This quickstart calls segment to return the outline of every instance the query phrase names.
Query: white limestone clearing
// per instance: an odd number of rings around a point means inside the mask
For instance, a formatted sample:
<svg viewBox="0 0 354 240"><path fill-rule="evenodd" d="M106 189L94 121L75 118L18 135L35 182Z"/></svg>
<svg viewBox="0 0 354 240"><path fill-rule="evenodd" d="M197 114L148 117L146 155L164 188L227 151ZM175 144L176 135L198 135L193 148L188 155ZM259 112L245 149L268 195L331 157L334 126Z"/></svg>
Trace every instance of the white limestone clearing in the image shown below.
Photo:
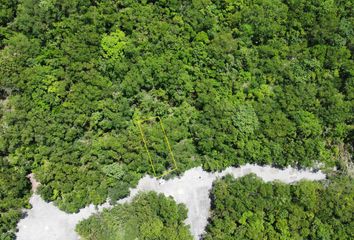
<svg viewBox="0 0 354 240"><path fill-rule="evenodd" d="M191 232L196 240L203 233L209 216L210 206L210 201L209 194L213 183L216 179L231 173L235 178L241 177L250 173L254 173L265 181L271 181L278 180L287 183L295 182L303 179L312 180L321 180L326 178L325 174L320 171L314 172L307 170L297 170L290 167L282 170L268 166L261 166L248 164L238 168L230 167L221 172L211 173L203 171L201 167L194 168L187 171L180 177L167 180L161 180L148 176L143 177L139 182L136 188L132 189L129 196L119 201L119 203L128 202L141 191L154 191L169 196L173 197L176 202L185 204L188 209L188 216L186 223L190 225ZM75 240L79 238L75 231L75 226L80 220L84 219L97 212L110 207L107 203L96 208L92 205L81 209L79 213L75 214L68 214L60 210L51 203L47 203L41 199L38 195L34 194L29 201L33 207L27 211L27 216L18 223L18 227L17 240Z"/></svg>

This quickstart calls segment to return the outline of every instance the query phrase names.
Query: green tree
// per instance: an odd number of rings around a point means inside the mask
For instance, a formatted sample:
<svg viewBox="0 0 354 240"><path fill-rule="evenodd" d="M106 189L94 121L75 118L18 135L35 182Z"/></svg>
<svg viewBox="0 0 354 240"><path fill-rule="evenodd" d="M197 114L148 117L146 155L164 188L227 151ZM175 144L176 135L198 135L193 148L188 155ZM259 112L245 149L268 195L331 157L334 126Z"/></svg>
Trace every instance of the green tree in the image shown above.
<svg viewBox="0 0 354 240"><path fill-rule="evenodd" d="M101 213L94 215L87 219L82 221L77 225L76 229L82 238L87 240L94 239L103 239L107 240L112 239L117 240L121 239L134 240L138 238L149 240L182 240L193 239L188 229L190 228L183 223L187 216L187 211L184 205L177 205L172 198L165 197L161 194L157 194L153 192L142 193L134 198L131 203L114 206L111 210L105 210Z"/></svg>

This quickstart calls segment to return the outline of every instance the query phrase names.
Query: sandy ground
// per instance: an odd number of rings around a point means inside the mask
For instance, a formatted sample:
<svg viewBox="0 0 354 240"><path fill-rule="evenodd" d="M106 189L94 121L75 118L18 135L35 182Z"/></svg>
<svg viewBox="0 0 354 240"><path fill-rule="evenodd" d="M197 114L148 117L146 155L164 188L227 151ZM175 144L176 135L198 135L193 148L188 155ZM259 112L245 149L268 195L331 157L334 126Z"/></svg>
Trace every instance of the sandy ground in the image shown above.
<svg viewBox="0 0 354 240"><path fill-rule="evenodd" d="M230 167L219 173L210 173L203 171L201 167L191 169L187 171L181 177L168 180L158 180L149 176L146 176L140 180L137 187L131 190L130 196L119 201L121 203L129 201L137 194L142 191L155 191L174 198L179 203L184 203L187 207L189 211L186 223L190 225L193 236L197 239L204 231L209 215L210 204L209 193L213 182L217 178L230 174L237 178L246 175L250 173L254 173L265 181L269 181L278 180L287 183L295 182L303 179L314 180L323 180L326 176L320 171L315 173L308 170L298 170L291 168L281 170L267 166L264 167L248 164L238 168ZM92 205L82 209L76 214L68 214L60 210L51 203L47 203L41 199L38 195L34 194L30 200L33 208L27 211L28 216L18 223L18 227L17 240L74 240L79 239L74 230L77 223L81 220L104 208L111 207L107 203L96 208Z"/></svg>
<svg viewBox="0 0 354 240"><path fill-rule="evenodd" d="M27 178L29 178L30 181L32 186L32 192L36 192L36 191L40 184L38 181L37 182L33 173L30 174L29 175L28 173Z"/></svg>

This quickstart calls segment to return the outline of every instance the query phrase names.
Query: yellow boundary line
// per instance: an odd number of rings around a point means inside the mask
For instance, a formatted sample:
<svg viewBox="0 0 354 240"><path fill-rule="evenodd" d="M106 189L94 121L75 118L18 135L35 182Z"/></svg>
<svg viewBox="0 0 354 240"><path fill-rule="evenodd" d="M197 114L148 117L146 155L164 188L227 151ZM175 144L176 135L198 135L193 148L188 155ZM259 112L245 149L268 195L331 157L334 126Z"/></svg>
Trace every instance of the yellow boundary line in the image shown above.
<svg viewBox="0 0 354 240"><path fill-rule="evenodd" d="M144 143L144 146L147 152L150 164L152 168L154 175L155 177L156 175L156 173L153 165L151 156L147 146L147 143L145 139L141 124L140 120L139 122L137 122L139 127L142 139Z"/></svg>
<svg viewBox="0 0 354 240"><path fill-rule="evenodd" d="M139 128L144 145L146 151L148 155L149 161L153 171L155 177L160 178L167 175L172 172L176 170L177 170L177 166L176 161L173 154L172 149L166 134L163 124L162 120L160 117L156 116L157 117L152 117L145 119L136 121ZM157 176L156 177L156 173L151 155L149 150L148 149L147 145L148 145L145 137L143 129L141 124L146 121L155 120L157 119L159 120L161 129L163 133L166 144L167 144L169 153L173 161L174 167L175 168L166 171L161 174L163 175Z"/></svg>

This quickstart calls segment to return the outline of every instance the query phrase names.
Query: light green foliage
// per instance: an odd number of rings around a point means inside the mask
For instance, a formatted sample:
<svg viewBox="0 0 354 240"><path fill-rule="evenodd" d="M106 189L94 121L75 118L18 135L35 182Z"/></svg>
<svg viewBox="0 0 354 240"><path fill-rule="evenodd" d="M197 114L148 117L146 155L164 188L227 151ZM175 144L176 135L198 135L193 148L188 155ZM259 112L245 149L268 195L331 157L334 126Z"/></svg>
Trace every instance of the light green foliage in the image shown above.
<svg viewBox="0 0 354 240"><path fill-rule="evenodd" d="M295 115L295 122L299 125L298 127L300 134L304 136L305 137L314 136L318 136L322 133L322 129L321 125L315 115L309 112L305 111L298 111Z"/></svg>
<svg viewBox="0 0 354 240"><path fill-rule="evenodd" d="M241 132L247 135L249 134L253 134L255 130L257 130L259 126L259 124L257 116L252 106L242 105L237 110L235 115L233 119L233 123L239 130Z"/></svg>
<svg viewBox="0 0 354 240"><path fill-rule="evenodd" d="M124 172L122 164L117 163L113 163L109 165L107 165L102 167L102 171L108 176L116 179L119 180L123 177L124 173Z"/></svg>
<svg viewBox="0 0 354 240"><path fill-rule="evenodd" d="M127 41L124 32L123 32L119 29L114 32L108 35L104 35L101 41L101 45L106 57L116 60L123 56L123 52L125 45L126 47Z"/></svg>
<svg viewBox="0 0 354 240"><path fill-rule="evenodd" d="M196 36L195 40L198 42L209 43L209 39L207 33L206 34L203 30L202 32L199 32Z"/></svg>
<svg viewBox="0 0 354 240"><path fill-rule="evenodd" d="M230 176L226 176L225 178L214 183L212 194L213 198L211 219L207 228L207 232L203 239L207 240L211 239L215 240L222 239L352 239L354 236L352 225L354 219L352 213L354 210L354 187L353 180L345 177L334 179L330 183L318 182L309 182L305 181L290 185L275 182L271 183L266 183L254 175L248 175L244 177L236 180ZM337 201L342 202L339 205Z"/></svg>
<svg viewBox="0 0 354 240"><path fill-rule="evenodd" d="M84 240L134 240L138 239L151 240L189 240L193 239L189 232L189 228L183 222L187 216L187 211L183 204L178 205L170 198L165 197L161 194L157 194L153 192L143 193L135 197L132 202L128 204L118 205L109 210L106 210L87 219L82 221L77 225L76 230Z"/></svg>

